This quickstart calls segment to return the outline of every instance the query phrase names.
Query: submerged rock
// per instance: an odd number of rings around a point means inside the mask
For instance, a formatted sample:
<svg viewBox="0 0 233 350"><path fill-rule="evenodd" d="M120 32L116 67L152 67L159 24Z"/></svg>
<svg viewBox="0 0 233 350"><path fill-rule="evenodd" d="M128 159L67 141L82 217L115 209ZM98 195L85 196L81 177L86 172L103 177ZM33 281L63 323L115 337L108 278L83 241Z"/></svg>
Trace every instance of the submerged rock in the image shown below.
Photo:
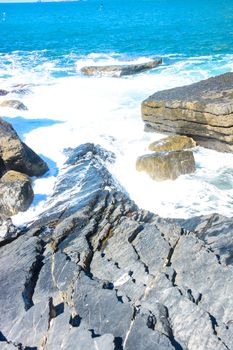
<svg viewBox="0 0 233 350"><path fill-rule="evenodd" d="M221 260L221 251L217 250L217 242L222 228L226 237L230 238L232 231L232 219L214 217L210 218L199 218L194 222L163 219L151 213L139 209L120 188L107 169L101 155L105 154L89 144L76 149L77 158L73 153L58 178L54 196L50 204L50 209L29 227L27 232L10 243L0 247L0 311L1 336L0 340L2 347L12 344L19 348L54 350L61 349L98 349L111 350L115 349L132 350L139 349L178 350L225 350L233 348L232 325L233 301L232 297L233 283L233 275L232 266ZM231 242L225 240L225 250L232 252ZM209 245L214 237L215 249ZM179 223L185 226L185 231Z"/></svg>
<svg viewBox="0 0 233 350"><path fill-rule="evenodd" d="M8 94L9 92L5 90L1 89L0 90L0 96L4 96Z"/></svg>
<svg viewBox="0 0 233 350"><path fill-rule="evenodd" d="M1 141L0 146L0 156L2 159L7 170L13 170L21 172L26 174L30 176L40 176L48 171L48 166L34 151L21 141L11 124L7 122L0 118L0 137Z"/></svg>
<svg viewBox="0 0 233 350"><path fill-rule="evenodd" d="M196 143L193 139L183 135L173 135L154 142L149 145L149 149L152 151L156 152L167 151L179 151L192 148L196 146Z"/></svg>
<svg viewBox="0 0 233 350"><path fill-rule="evenodd" d="M6 100L0 103L0 107L8 107L20 110L28 110L28 109L21 101L15 100Z"/></svg>
<svg viewBox="0 0 233 350"><path fill-rule="evenodd" d="M26 211L32 203L34 195L32 187L30 178L26 175L15 171L8 171L0 180L0 211L1 213L9 216L14 215L21 211Z"/></svg>
<svg viewBox="0 0 233 350"><path fill-rule="evenodd" d="M174 133L191 136L199 145L221 151L233 151L233 102L232 98L233 94L233 73L227 73L186 86L171 89L157 92L142 102L142 118L146 125L150 127L151 131L156 131L175 134Z"/></svg>
<svg viewBox="0 0 233 350"><path fill-rule="evenodd" d="M98 66L91 66L83 67L81 70L82 73L86 75L101 75L120 76L131 75L139 73L156 67L163 62L160 58L149 62L134 64L120 65Z"/></svg>
<svg viewBox="0 0 233 350"><path fill-rule="evenodd" d="M169 179L175 180L179 176L183 174L187 174L195 172L195 162L193 154L191 151L174 151L170 152L156 152L152 154L143 155L137 159L136 166L137 171L144 171L148 173L153 180L161 181Z"/></svg>

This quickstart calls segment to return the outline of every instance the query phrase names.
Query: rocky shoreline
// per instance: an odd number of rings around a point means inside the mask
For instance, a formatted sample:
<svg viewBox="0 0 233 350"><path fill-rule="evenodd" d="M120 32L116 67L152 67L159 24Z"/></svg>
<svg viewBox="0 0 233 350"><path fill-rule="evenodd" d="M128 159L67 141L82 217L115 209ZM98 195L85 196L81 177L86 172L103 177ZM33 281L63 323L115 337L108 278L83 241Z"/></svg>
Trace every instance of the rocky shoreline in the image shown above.
<svg viewBox="0 0 233 350"><path fill-rule="evenodd" d="M51 202L50 208L35 222L11 242L0 247L1 310L0 317L1 330L0 337L1 349L99 349L109 350L114 349L160 349L195 350L229 349L233 347L233 328L232 318L233 304L231 295L233 278L232 261L232 220L216 215L195 218L181 221L161 218L154 214L138 208L121 189L106 167L106 162L114 162L114 155L93 144L85 144L70 152L69 157L57 180L54 192L57 202Z"/></svg>
<svg viewBox="0 0 233 350"><path fill-rule="evenodd" d="M34 221L23 228L15 227L8 216L12 214L3 203L3 193L12 202L16 195L10 196L8 192L12 189L12 178L27 182L30 203L30 177L43 175L48 169L46 163L18 138L17 134L8 122L0 119L1 155L0 203L1 207L0 232L0 291L0 350L55 350L59 349L120 350L214 350L233 349L233 303L232 299L233 281L233 249L232 238L233 220L217 214L194 217L190 219L165 219L138 207L108 170L108 165L115 161L115 155L99 146L92 143L83 144L74 149L66 150L67 160L57 177L53 193L47 203L47 209ZM164 159L179 155L193 157L189 149L197 144L187 137L173 136L150 145L151 150ZM156 93L164 96L171 93L172 99L176 91ZM143 104L154 104L155 95ZM192 159L189 171L194 171L195 167ZM220 78L225 84L231 77ZM25 200L20 210L27 207ZM2 190L7 177L8 185ZM180 173L185 173L186 169L181 168ZM183 166L184 158L178 161ZM15 209L20 200L14 202ZM210 81L203 84L209 87Z"/></svg>

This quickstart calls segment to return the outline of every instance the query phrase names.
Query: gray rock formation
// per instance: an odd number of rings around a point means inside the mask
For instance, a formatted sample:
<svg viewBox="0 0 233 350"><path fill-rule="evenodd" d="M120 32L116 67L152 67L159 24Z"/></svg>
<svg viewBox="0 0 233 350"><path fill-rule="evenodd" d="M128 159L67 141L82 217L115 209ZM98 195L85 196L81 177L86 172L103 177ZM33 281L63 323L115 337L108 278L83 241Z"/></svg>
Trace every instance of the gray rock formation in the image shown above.
<svg viewBox="0 0 233 350"><path fill-rule="evenodd" d="M7 122L0 118L0 136L1 142L0 147L0 151L1 163L3 160L4 167L8 170L13 170L24 173L30 176L40 176L48 171L48 166L36 153L20 140L17 134L11 125Z"/></svg>
<svg viewBox="0 0 233 350"><path fill-rule="evenodd" d="M160 152L155 152L151 154L148 154L138 157L136 163L136 169L139 171L144 171L149 174L152 179L157 181L161 181L169 179L175 180L178 177L183 174L187 174L195 172L195 162L193 154L191 151L184 150L182 151Z"/></svg>
<svg viewBox="0 0 233 350"><path fill-rule="evenodd" d="M1 214L3 214L7 216L11 216L16 214L21 211L26 211L32 203L34 197L34 193L32 188L31 179L27 175L11 170L6 173L3 176L0 180L0 210Z"/></svg>
<svg viewBox="0 0 233 350"><path fill-rule="evenodd" d="M123 193L106 168L105 162L112 159L112 155L89 144L78 148L66 164L58 179L54 197L47 212L31 225L26 232L10 243L0 247L0 326L0 349L34 349L55 350L59 349L150 350L228 350L233 348L233 333L232 324L233 302L232 295L233 273L231 259L226 259L226 254L231 255L232 247L230 241L233 224L232 220L217 216L203 217L185 221L162 219L151 213L140 209ZM222 261L219 250L227 252Z"/></svg>
<svg viewBox="0 0 233 350"><path fill-rule="evenodd" d="M163 62L162 61L161 59L156 59L154 60L149 62L136 64L118 65L100 66L86 66L81 69L81 72L86 75L92 75L115 76L119 77L120 76L131 75L139 73L156 67Z"/></svg>
<svg viewBox="0 0 233 350"><path fill-rule="evenodd" d="M201 145L205 147L221 151L233 151L233 102L232 98L233 94L233 73L228 73L198 82L190 85L157 92L142 102L142 118L146 125L152 130L167 133L175 133L190 136Z"/></svg>

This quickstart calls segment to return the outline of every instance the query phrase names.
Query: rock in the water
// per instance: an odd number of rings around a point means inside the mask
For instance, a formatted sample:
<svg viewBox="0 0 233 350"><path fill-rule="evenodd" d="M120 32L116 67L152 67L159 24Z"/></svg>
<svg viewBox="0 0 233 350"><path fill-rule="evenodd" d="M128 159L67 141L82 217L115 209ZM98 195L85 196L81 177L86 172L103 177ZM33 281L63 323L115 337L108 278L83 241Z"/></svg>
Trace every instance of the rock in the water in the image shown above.
<svg viewBox="0 0 233 350"><path fill-rule="evenodd" d="M163 62L162 61L161 59L156 59L154 60L149 62L136 64L120 65L98 66L91 66L83 67L81 70L82 73L86 75L103 75L118 76L131 75L139 73L156 67Z"/></svg>
<svg viewBox="0 0 233 350"><path fill-rule="evenodd" d="M9 92L3 89L0 89L0 96L4 96L8 94Z"/></svg>
<svg viewBox="0 0 233 350"><path fill-rule="evenodd" d="M15 100L8 100L4 101L0 103L0 107L8 107L20 110L28 110L28 109L21 101Z"/></svg>
<svg viewBox="0 0 233 350"><path fill-rule="evenodd" d="M153 180L161 181L169 179L175 180L179 176L183 174L187 174L195 172L195 162L193 154L191 151L174 151L170 152L156 152L152 154L143 155L137 159L136 166L137 171L144 171L148 173Z"/></svg>
<svg viewBox="0 0 233 350"><path fill-rule="evenodd" d="M31 183L31 179L25 174L10 170L0 180L0 213L11 216L16 214L20 211L26 211L29 207L33 201L34 195Z"/></svg>
<svg viewBox="0 0 233 350"><path fill-rule="evenodd" d="M192 148L196 146L196 143L193 139L183 135L173 135L154 142L149 145L149 149L152 151L158 152L165 151L179 151L184 149L188 149Z"/></svg>
<svg viewBox="0 0 233 350"><path fill-rule="evenodd" d="M46 163L31 149L27 145L22 142L13 128L10 123L7 122L0 118L0 141L1 139L0 148L0 156L2 159L7 170L13 170L21 172L26 174L30 176L40 176L48 171L48 167Z"/></svg>
<svg viewBox="0 0 233 350"><path fill-rule="evenodd" d="M190 85L157 92L142 102L142 118L146 125L152 130L167 133L174 133L191 136L199 145L221 151L233 151L233 73L228 73L208 79Z"/></svg>

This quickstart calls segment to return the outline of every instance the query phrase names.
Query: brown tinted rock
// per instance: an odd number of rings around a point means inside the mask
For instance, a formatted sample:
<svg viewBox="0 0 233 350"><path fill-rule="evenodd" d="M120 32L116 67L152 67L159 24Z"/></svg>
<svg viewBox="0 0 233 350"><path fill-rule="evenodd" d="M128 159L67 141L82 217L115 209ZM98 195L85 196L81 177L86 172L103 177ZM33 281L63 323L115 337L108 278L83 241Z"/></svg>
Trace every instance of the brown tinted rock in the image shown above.
<svg viewBox="0 0 233 350"><path fill-rule="evenodd" d="M5 215L14 215L21 211L26 211L32 203L34 196L30 178L26 175L15 171L9 171L0 179L0 212Z"/></svg>
<svg viewBox="0 0 233 350"><path fill-rule="evenodd" d="M100 74L103 75L120 76L136 74L156 67L163 62L162 61L161 59L157 59L152 61L144 63L137 64L121 65L98 66L88 66L81 68L81 72L86 75L96 75Z"/></svg>
<svg viewBox="0 0 233 350"><path fill-rule="evenodd" d="M14 108L20 110L28 110L28 109L21 101L15 100L6 100L0 103L0 107L7 107Z"/></svg>
<svg viewBox="0 0 233 350"><path fill-rule="evenodd" d="M38 155L19 139L18 135L10 124L2 119L0 119L0 156L4 162L5 166L8 170L13 170L21 172L26 174L30 176L40 176L44 174L48 169L47 165Z"/></svg>
<svg viewBox="0 0 233 350"><path fill-rule="evenodd" d="M195 170L195 163L193 153L190 151L176 151L172 152L158 152L151 154L145 155L138 158L136 163L136 167L138 171L144 171L148 173L153 180L161 181L169 179L175 180L179 175L193 173Z"/></svg>
<svg viewBox="0 0 233 350"><path fill-rule="evenodd" d="M146 99L142 104L142 117L146 125L152 128L151 130L168 133L174 133L191 136L199 144L203 146L221 151L233 151L233 73L227 73L222 75L198 82L187 86L175 88L158 92Z"/></svg>
<svg viewBox="0 0 233 350"><path fill-rule="evenodd" d="M183 135L173 135L154 142L149 145L149 149L152 151L157 151L155 152L162 151L180 151L180 150L192 148L196 146L196 142L193 139Z"/></svg>

